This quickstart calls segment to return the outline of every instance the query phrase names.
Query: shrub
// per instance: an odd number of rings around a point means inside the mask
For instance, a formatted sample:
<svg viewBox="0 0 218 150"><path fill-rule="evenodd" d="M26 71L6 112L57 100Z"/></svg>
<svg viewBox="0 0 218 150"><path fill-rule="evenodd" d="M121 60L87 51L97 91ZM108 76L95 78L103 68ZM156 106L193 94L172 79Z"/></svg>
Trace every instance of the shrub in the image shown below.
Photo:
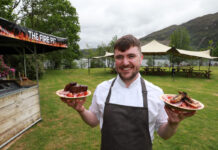
<svg viewBox="0 0 218 150"><path fill-rule="evenodd" d="M43 61L43 57L41 55L37 55L37 59L35 60L33 55L26 55L26 67L27 77L32 80L35 80L36 78L36 62L38 65L38 75L40 79L43 75L45 71L44 70ZM20 73L24 75L25 74L24 63L24 57L20 55L7 55L5 60L7 60L7 64L11 64L9 65L14 67L12 68L16 68L16 76L18 77L19 72Z"/></svg>
<svg viewBox="0 0 218 150"><path fill-rule="evenodd" d="M0 55L0 77L5 77L9 76L13 78L15 77L15 69L14 68L10 68L7 64L5 64L3 57L3 55Z"/></svg>

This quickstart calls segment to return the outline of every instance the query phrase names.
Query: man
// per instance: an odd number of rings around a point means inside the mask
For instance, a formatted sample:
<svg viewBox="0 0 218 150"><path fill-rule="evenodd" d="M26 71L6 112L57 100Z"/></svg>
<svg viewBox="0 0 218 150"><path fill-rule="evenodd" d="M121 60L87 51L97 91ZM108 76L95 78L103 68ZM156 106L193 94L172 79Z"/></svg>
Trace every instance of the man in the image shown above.
<svg viewBox="0 0 218 150"><path fill-rule="evenodd" d="M93 127L97 126L100 122L101 134L102 132L101 150L152 150L152 141L154 137L154 131L157 131L158 135L163 138L166 139L170 138L175 132L180 122L185 118L193 115L195 113L178 114L174 112L169 108L164 108L164 104L159 98L163 93L162 89L143 79L140 74L139 71L143 58L141 51L140 41L131 35L126 35L117 40L114 47L114 55L116 70L118 74L117 77L108 81L105 81L98 85L93 96L92 103L88 111L83 105L86 99L72 101L65 99L61 99L78 112L84 121L89 125Z"/></svg>

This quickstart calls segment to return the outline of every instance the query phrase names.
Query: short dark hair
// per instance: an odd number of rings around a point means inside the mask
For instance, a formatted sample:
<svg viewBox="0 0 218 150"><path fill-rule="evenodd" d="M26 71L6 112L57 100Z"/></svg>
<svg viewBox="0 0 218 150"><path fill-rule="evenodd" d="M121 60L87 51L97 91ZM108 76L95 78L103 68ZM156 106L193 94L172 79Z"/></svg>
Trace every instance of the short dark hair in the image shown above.
<svg viewBox="0 0 218 150"><path fill-rule="evenodd" d="M130 48L130 47L134 46L138 47L140 52L141 52L141 46L140 42L137 38L132 35L128 34L130 35L127 35L123 36L116 41L114 45L114 50L116 49L123 52Z"/></svg>

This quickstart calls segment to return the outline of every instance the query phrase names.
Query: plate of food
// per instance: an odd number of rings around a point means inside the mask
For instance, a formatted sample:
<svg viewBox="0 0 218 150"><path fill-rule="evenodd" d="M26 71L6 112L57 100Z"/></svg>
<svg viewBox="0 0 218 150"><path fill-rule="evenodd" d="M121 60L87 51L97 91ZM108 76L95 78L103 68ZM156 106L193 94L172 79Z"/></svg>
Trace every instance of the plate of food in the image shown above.
<svg viewBox="0 0 218 150"><path fill-rule="evenodd" d="M160 97L162 101L163 100L164 101L166 105L177 110L188 111L193 111L200 110L204 108L204 104L203 104L199 101L192 98L190 98L186 92L183 92L179 91L178 93L180 94L165 94Z"/></svg>
<svg viewBox="0 0 218 150"><path fill-rule="evenodd" d="M91 95L91 91L88 90L88 86L84 85L81 85L76 82L70 82L72 83L68 83L65 87L64 89L59 89L61 90L56 91L56 93L59 97L71 99L74 99L87 97Z"/></svg>

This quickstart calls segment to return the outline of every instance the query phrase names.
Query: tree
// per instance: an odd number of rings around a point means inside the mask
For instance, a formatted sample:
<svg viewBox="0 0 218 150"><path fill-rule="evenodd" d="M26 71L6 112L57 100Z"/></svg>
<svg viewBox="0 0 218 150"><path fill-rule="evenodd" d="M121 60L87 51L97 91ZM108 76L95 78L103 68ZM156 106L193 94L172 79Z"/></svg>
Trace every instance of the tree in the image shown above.
<svg viewBox="0 0 218 150"><path fill-rule="evenodd" d="M80 55L78 42L80 38L79 39L78 33L80 30L77 13L75 8L71 6L71 3L67 0L23 0L23 5L21 9L22 11L23 16L21 20L21 23L26 26L39 31L58 36L68 38L68 48L67 50L51 52L46 55L47 57L53 65L55 69L60 68L61 65L67 66L69 69L72 65L72 61L75 59L78 59Z"/></svg>
<svg viewBox="0 0 218 150"><path fill-rule="evenodd" d="M213 50L212 56L214 56L218 57L218 42L216 42L216 45L214 49Z"/></svg>
<svg viewBox="0 0 218 150"><path fill-rule="evenodd" d="M186 50L190 49L189 44L190 46L190 37L188 31L183 27L184 28L179 28L172 33L170 37L170 46L173 47L180 49L186 49Z"/></svg>
<svg viewBox="0 0 218 150"><path fill-rule="evenodd" d="M146 63L148 65L146 66L150 66L149 67L154 65L153 62L153 60L151 56L148 56L147 59L148 59Z"/></svg>
<svg viewBox="0 0 218 150"><path fill-rule="evenodd" d="M81 57L87 58L91 58L97 56L101 56L105 55L106 52L113 52L114 45L117 39L117 36L114 36L110 42L108 44L102 43L101 44L96 47L98 48L92 49L94 48L89 48L85 50L82 51L83 56ZM114 65L114 63L113 58L109 57L107 58L102 59L98 59L92 60L91 65L91 67L113 67ZM87 44L86 47L89 47ZM103 62L106 61L107 63ZM105 60L107 59L107 61Z"/></svg>
<svg viewBox="0 0 218 150"><path fill-rule="evenodd" d="M101 56L105 55L107 47L107 45L103 43L99 45L98 45L96 50L94 52L94 56ZM105 64L103 59L92 59L91 63L91 67L94 68L100 68L105 67Z"/></svg>
<svg viewBox="0 0 218 150"><path fill-rule="evenodd" d="M100 51L104 51L104 52L103 56L106 52L110 52L113 53L114 51L114 45L118 38L117 39L117 35L116 34L113 38L112 36L112 39L107 45L103 44L100 46L102 50ZM108 67L113 68L114 66L114 62L113 58L109 57L104 59L107 59L107 63L106 66L103 67ZM102 54L101 54L97 56L102 56Z"/></svg>
<svg viewBox="0 0 218 150"><path fill-rule="evenodd" d="M210 51L210 55L216 57L218 56L218 43L217 41L215 45L213 41L214 40L209 40L209 44L208 48Z"/></svg>
<svg viewBox="0 0 218 150"><path fill-rule="evenodd" d="M108 52L114 52L114 48L115 42L116 42L118 38L116 34L109 43L109 45L108 43L109 48Z"/></svg>
<svg viewBox="0 0 218 150"><path fill-rule="evenodd" d="M14 12L15 8L17 7L21 0L1 0L0 3L0 17L4 18L11 21L14 21L17 16Z"/></svg>
<svg viewBox="0 0 218 150"><path fill-rule="evenodd" d="M114 53L114 48L115 42L116 42L118 38L116 34L109 43L108 46L108 50L106 51L113 53ZM113 68L114 66L114 62L113 58L109 57L107 60L107 67Z"/></svg>
<svg viewBox="0 0 218 150"><path fill-rule="evenodd" d="M170 38L170 46L173 47L180 49L186 49L186 50L190 49L190 37L188 31L184 28L180 28L176 29L171 35ZM184 59L171 55L170 57L171 63L175 63L173 62L177 63L178 66Z"/></svg>

